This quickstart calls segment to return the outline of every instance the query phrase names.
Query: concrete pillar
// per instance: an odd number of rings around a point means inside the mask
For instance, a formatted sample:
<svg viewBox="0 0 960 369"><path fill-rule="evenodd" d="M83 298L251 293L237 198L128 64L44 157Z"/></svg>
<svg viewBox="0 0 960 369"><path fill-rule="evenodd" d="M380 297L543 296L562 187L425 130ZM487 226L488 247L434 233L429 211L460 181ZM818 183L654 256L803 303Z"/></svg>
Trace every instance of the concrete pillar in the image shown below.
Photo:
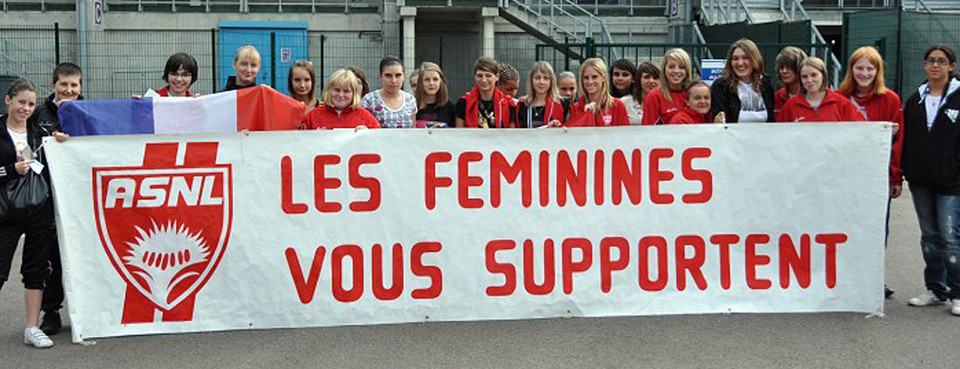
<svg viewBox="0 0 960 369"><path fill-rule="evenodd" d="M499 14L499 9L494 7L485 7L481 9L481 43L482 47L481 52L481 56L485 56L495 58L495 37L494 20Z"/></svg>
<svg viewBox="0 0 960 369"><path fill-rule="evenodd" d="M400 32L398 4L398 0L384 0L383 5L383 13L382 33L383 39L384 55L400 55Z"/></svg>
<svg viewBox="0 0 960 369"><path fill-rule="evenodd" d="M403 42L402 41L403 48L401 57L405 66L405 75L408 80L411 75L417 67L415 55L415 41L416 37L415 22L417 11L417 7L400 7L400 13L403 28L402 32ZM409 89L409 82L404 85Z"/></svg>

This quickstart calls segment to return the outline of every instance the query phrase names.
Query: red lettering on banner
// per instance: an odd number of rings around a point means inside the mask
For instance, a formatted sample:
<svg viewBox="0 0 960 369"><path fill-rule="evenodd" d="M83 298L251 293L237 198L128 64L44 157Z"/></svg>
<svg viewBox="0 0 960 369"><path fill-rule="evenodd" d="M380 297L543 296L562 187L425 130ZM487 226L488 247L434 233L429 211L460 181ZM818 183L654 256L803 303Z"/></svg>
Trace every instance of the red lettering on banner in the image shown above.
<svg viewBox="0 0 960 369"><path fill-rule="evenodd" d="M424 266L422 263L422 256L426 253L436 253L442 251L442 243L426 241L415 244L411 253L411 269L414 275L430 278L431 282L429 287L414 290L411 295L415 299L432 299L436 298L442 293L443 285L442 270L436 266Z"/></svg>
<svg viewBox="0 0 960 369"><path fill-rule="evenodd" d="M824 245L826 251L825 270L825 280L827 288L834 288L837 282L836 247L847 241L848 237L846 234L838 233L836 234L820 234L815 237L816 242Z"/></svg>
<svg viewBox="0 0 960 369"><path fill-rule="evenodd" d="M650 179L650 197L653 202L657 204L671 204L674 200L673 194L665 194L660 192L660 182L671 181L674 177L672 172L665 170L660 170L660 159L669 158L673 156L673 150L668 148L659 148L651 150L649 163Z"/></svg>
<svg viewBox="0 0 960 369"><path fill-rule="evenodd" d="M699 236L687 235L677 237L675 246L676 250L677 284L677 289L682 292L686 287L686 275L688 271L700 290L705 290L708 286L701 269L705 260L705 245L704 240ZM694 256L687 258L686 251L688 246L694 247Z"/></svg>
<svg viewBox="0 0 960 369"><path fill-rule="evenodd" d="M300 203L295 203L293 200L293 176L292 159L288 156L284 156L281 160L281 208L285 214L302 214L307 212L309 208L306 204Z"/></svg>
<svg viewBox="0 0 960 369"><path fill-rule="evenodd" d="M403 259L403 252L402 247L399 243L395 243L392 249L392 281L390 289L385 288L383 280L383 253L381 244L374 244L372 251L372 265L373 269L372 274L372 289L375 297L380 300L393 300L397 298L402 294L404 286Z"/></svg>
<svg viewBox="0 0 960 369"><path fill-rule="evenodd" d="M654 292L664 290L674 277L677 291L687 291L690 279L698 290L705 291L719 278L719 287L728 291L731 287L731 248L739 243L741 236L734 234L715 234L708 237L697 235L678 235L671 246L663 236L645 236L639 240L637 249L632 250L628 239L618 236L600 238L598 250L599 280L600 291L606 294L613 290L614 273L629 269L631 262L638 263L638 283L641 291ZM519 260L515 252L502 253L498 261L497 252L515 250L519 240L497 239L488 242L485 247L485 263L487 272L504 276L503 284L486 287L487 296L512 296L517 288ZM810 234L802 234L797 248L788 234L782 234L779 240L779 247L773 251L780 254L775 260L780 273L780 287L785 290L789 288L789 274L792 269L801 288L808 288L811 278ZM554 239L547 238L543 243L543 283L537 283L536 270L540 263L535 256L535 242L529 239L523 239L522 267L524 288L529 295L549 295L555 291L555 267ZM572 237L561 240L560 275L563 294L574 294L574 275L588 272L594 267L593 242L586 238ZM745 246L743 254L745 269L744 284L752 290L765 290L774 287L770 280L758 277L757 269L774 261L770 255L758 254L757 247L770 243L771 237L767 234L751 234L743 236ZM829 288L836 286L836 254L838 245L846 242L846 234L819 234L815 239L826 247L826 283ZM715 245L719 259L719 275L708 275L716 272L714 268L704 268L708 258L707 240ZM657 270L651 278L652 268ZM670 259L675 265L667 265Z"/></svg>
<svg viewBox="0 0 960 369"><path fill-rule="evenodd" d="M730 290L731 282L730 249L730 246L739 242L740 238L737 234L718 234L710 237L710 242L716 245L719 250L719 257L721 287L726 290Z"/></svg>
<svg viewBox="0 0 960 369"><path fill-rule="evenodd" d="M706 203L712 197L713 191L713 186L712 175L710 171L701 169L694 169L692 166L692 160L702 158L709 158L711 155L711 150L708 148L691 148L684 151L682 155L682 173L684 178L690 181L697 181L701 183L701 192L694 194L685 194L682 198L684 203L692 204L693 203Z"/></svg>
<svg viewBox="0 0 960 369"><path fill-rule="evenodd" d="M790 283L790 270L793 270L800 287L806 289L810 285L811 275L810 236L807 234L802 234L800 238L800 251L798 256L794 243L788 234L781 234L779 241L779 261L780 283L781 287L785 289L789 287Z"/></svg>
<svg viewBox="0 0 960 369"><path fill-rule="evenodd" d="M377 164L382 160L379 154L358 154L352 156L349 161L349 182L352 187L356 189L365 189L369 191L369 199L366 201L355 201L350 204L350 209L355 212L367 212L379 209L381 198L381 185L379 180L375 178L362 176L359 172L361 166L369 164Z"/></svg>
<svg viewBox="0 0 960 369"><path fill-rule="evenodd" d="M756 267L762 265L766 265L770 263L770 257L766 255L756 255L756 248L758 244L767 244L770 240L770 236L765 234L751 234L746 237L745 256L746 275L747 285L753 289L770 289L772 282L766 279L757 278L756 273Z"/></svg>
<svg viewBox="0 0 960 369"><path fill-rule="evenodd" d="M499 263L496 259L496 252L503 250L510 250L516 247L516 243L512 240L493 240L487 243L485 250L485 262L487 270L491 273L500 274L504 275L504 281L503 285L497 286L490 286L485 289L488 296L506 296L510 295L514 292L516 285L516 271L514 265L507 263Z"/></svg>
<svg viewBox="0 0 960 369"><path fill-rule="evenodd" d="M612 271L623 271L629 264L630 259L629 250L629 242L626 238L620 237L607 237L601 240L600 247L601 292L607 293L611 290L612 284ZM615 260L611 259L611 249L618 249L618 258Z"/></svg>
<svg viewBox="0 0 960 369"><path fill-rule="evenodd" d="M338 203L326 201L326 189L338 189L341 185L341 180L334 178L328 178L325 174L327 165L332 165L339 164L340 160L339 156L333 155L321 155L315 157L314 163L315 187L315 204L318 211L327 213L332 212L339 212L343 207Z"/></svg>
<svg viewBox="0 0 960 369"><path fill-rule="evenodd" d="M317 286L322 268L325 251L324 247L321 246L316 249L307 278L305 280L301 267L300 262L295 249L289 247L285 251L285 256L300 300L302 304L309 304L313 299Z"/></svg>
<svg viewBox="0 0 960 369"><path fill-rule="evenodd" d="M362 296L364 288L363 269L363 251L358 245L341 245L333 249L332 254L332 293L335 299L341 302L351 302L356 301ZM347 257L351 258L352 264L352 285L349 290L343 288L343 276L342 269L343 259Z"/></svg>
<svg viewBox="0 0 960 369"><path fill-rule="evenodd" d="M602 150L596 150L594 161L594 201L597 206L602 205L604 201L604 154Z"/></svg>
<svg viewBox="0 0 960 369"><path fill-rule="evenodd" d="M564 240L561 246L562 250L562 274L563 292L570 295L573 291L573 274L586 271L592 266L592 246L590 240L583 238L569 238ZM577 248L581 251L581 260L573 262L573 249Z"/></svg>
<svg viewBox="0 0 960 369"><path fill-rule="evenodd" d="M381 202L381 185L379 179L361 175L360 171L362 166L377 164L382 160L379 154L356 154L349 158L348 176L351 189L366 190L369 194L368 200L352 202L349 207L352 212L368 212L377 210ZM335 190L341 188L342 179L327 176L327 169L341 163L341 156L330 154L315 156L313 166L313 180L314 206L320 213L335 213L343 210L342 204L327 200L328 190ZM285 214L304 214L310 209L306 204L294 202L293 162L289 156L284 156L281 160L281 208Z"/></svg>
<svg viewBox="0 0 960 369"><path fill-rule="evenodd" d="M451 178L447 177L436 177L436 163L447 162L452 161L452 155L447 152L433 152L426 157L425 164L425 204L427 209L432 211L436 206L436 189L443 187L451 187L453 182Z"/></svg>
<svg viewBox="0 0 960 369"><path fill-rule="evenodd" d="M473 176L469 175L469 163L474 162L480 162L483 158L483 154L478 152L463 152L458 159L458 198L460 206L464 208L479 208L483 206L483 199L469 198L469 189L472 187L477 187L483 184L483 178L478 176Z"/></svg>
<svg viewBox="0 0 960 369"><path fill-rule="evenodd" d="M528 151L524 151L519 154L512 165L508 162L502 153L496 151L491 154L490 163L490 202L492 207L497 208L501 202L501 177L508 183L512 183L516 182L517 178L521 176L522 205L525 207L530 207L532 200L532 188L531 155Z"/></svg>
<svg viewBox="0 0 960 369"><path fill-rule="evenodd" d="M546 151L542 151L539 156L539 185L540 203L541 207L545 207L549 204L550 196L549 174L550 172L550 153Z"/></svg>
<svg viewBox="0 0 960 369"><path fill-rule="evenodd" d="M457 204L464 209L484 208L486 197L471 197L469 191L474 188L481 188L488 183L489 205L494 208L503 206L502 183L515 184L520 177L521 200L519 204L528 209L533 202L533 189L537 187L540 207L550 206L552 196L556 196L555 204L560 207L568 206L568 196L573 196L573 203L581 207L586 205L588 198L587 184L592 182L593 205L602 206L606 199L606 192L609 187L614 205L621 205L624 201L624 192L632 205L639 205L643 197L642 176L649 175L650 200L656 204L674 204L676 195L663 190L663 183L675 180L674 171L662 169L668 159L674 157L674 150L670 148L655 148L650 151L647 172L642 167L642 152L638 149L632 150L629 162L623 150L611 151L595 150L591 156L586 150L576 150L576 164L570 156L574 154L565 150L559 150L554 158L549 151L540 151L535 164L532 152L522 151L511 158L498 151L490 152L488 162L488 173L483 176L471 175L470 165L485 161L484 153L473 151L463 152L457 155L456 168L457 178L438 177L436 173L438 164L452 161L454 156L446 152L435 152L427 155L425 170L425 206L429 211L437 207L437 188L451 187L457 182ZM690 148L682 151L680 167L684 180L700 184L700 192L683 194L683 202L692 204L709 202L713 195L713 175L708 169L694 168L695 159L709 158L713 153L707 148ZM608 168L611 172L609 186L606 177ZM551 166L555 168L555 174L551 177Z"/></svg>
<svg viewBox="0 0 960 369"><path fill-rule="evenodd" d="M612 201L614 205L620 205L623 195L623 191L626 191L631 203L635 205L640 203L642 195L642 182L641 153L639 149L633 149L631 157L631 164L628 168L625 156L622 150L617 150L613 153L611 176L612 174Z"/></svg>
<svg viewBox="0 0 960 369"><path fill-rule="evenodd" d="M527 292L533 295L546 295L551 293L555 286L555 272L554 241L548 238L544 241L543 272L544 280L542 284L537 284L535 280L533 243L530 239L524 240L523 249L524 255L523 257L524 267L523 271L524 275L524 286Z"/></svg>
<svg viewBox="0 0 960 369"><path fill-rule="evenodd" d="M586 165L587 156L585 151L579 151L577 155L577 170L574 169L569 155L566 150L562 150L558 153L557 162L557 190L557 204L562 207L566 205L567 199L567 188L571 190L574 200L578 206L584 206L586 202L586 189L587 163Z"/></svg>
<svg viewBox="0 0 960 369"><path fill-rule="evenodd" d="M647 291L660 291L664 289L668 283L667 268L667 246L666 239L660 236L647 236L640 239L638 247L639 251L639 284L642 290ZM656 280L651 281L649 275L649 251L651 247L656 248L657 254L657 269L658 275Z"/></svg>

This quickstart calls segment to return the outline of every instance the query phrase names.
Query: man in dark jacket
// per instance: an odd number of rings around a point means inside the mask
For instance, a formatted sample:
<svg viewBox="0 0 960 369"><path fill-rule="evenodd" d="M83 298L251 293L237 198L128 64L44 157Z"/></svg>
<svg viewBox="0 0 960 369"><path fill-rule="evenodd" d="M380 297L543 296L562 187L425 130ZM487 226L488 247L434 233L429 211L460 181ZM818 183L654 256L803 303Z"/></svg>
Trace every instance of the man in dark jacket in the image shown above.
<svg viewBox="0 0 960 369"><path fill-rule="evenodd" d="M59 107L65 102L84 99L81 94L82 86L82 69L74 63L65 62L56 66L53 72L52 89L55 91L38 105L30 119L51 134L60 130L58 111ZM64 300L64 295L60 254L56 241L56 232L54 231L54 244L49 253L51 272L48 282L44 291L41 309L44 313L40 326L41 330L48 335L55 335L63 328L59 312Z"/></svg>

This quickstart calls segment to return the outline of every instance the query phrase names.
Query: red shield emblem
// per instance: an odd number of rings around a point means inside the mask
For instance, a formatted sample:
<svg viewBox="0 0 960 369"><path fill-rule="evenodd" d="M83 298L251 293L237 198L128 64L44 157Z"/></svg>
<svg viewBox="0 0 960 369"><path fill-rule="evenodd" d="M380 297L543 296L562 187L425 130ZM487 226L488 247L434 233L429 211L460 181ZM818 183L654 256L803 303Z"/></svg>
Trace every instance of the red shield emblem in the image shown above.
<svg viewBox="0 0 960 369"><path fill-rule="evenodd" d="M232 181L231 164L216 164L218 143L188 143L182 157L178 160L179 143L147 144L142 167L99 167L92 170L95 214L102 244L114 267L127 284L122 324L153 322L158 314L166 321L191 321L195 296L216 270L226 248L230 233L232 217Z"/></svg>

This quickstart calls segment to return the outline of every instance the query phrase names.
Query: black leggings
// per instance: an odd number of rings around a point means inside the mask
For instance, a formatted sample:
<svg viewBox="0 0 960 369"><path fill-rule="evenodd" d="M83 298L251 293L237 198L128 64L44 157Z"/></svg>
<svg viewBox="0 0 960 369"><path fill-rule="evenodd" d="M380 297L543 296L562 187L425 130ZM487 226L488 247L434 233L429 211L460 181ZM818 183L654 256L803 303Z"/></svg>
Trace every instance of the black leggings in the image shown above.
<svg viewBox="0 0 960 369"><path fill-rule="evenodd" d="M26 234L22 256L21 271L23 283L26 289L36 290L43 289L49 275L48 253L55 238L55 228L52 201L48 201L45 205L28 215L21 221L5 223L0 223L0 290L8 278L13 259L20 236Z"/></svg>

